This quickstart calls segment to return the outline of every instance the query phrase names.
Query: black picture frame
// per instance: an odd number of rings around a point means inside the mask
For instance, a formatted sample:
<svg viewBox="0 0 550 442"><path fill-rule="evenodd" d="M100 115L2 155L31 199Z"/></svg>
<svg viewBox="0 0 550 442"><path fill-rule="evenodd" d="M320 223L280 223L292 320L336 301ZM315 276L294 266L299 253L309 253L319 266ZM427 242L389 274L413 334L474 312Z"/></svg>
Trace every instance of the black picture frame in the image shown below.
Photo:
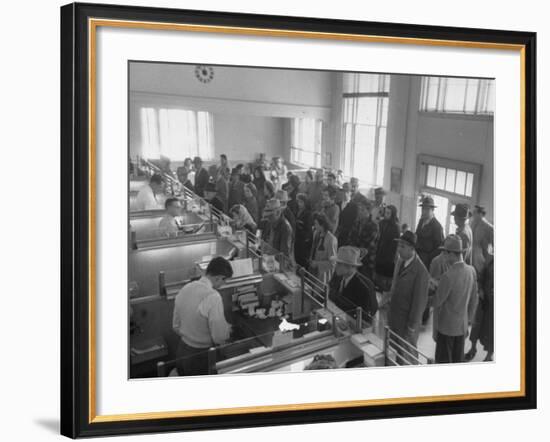
<svg viewBox="0 0 550 442"><path fill-rule="evenodd" d="M71 438L123 434L245 427L433 415L536 408L536 201L536 33L523 32L339 20L156 8L74 3L61 7L61 387L61 433ZM337 33L520 45L524 46L525 116L524 136L525 154L525 256L524 289L525 293L524 396L516 397L400 404L328 409L268 412L211 416L94 422L90 420L89 333L90 329L89 314L90 253L91 249L88 233L91 220L89 210L90 193L89 174L90 159L87 147L89 139L88 64L88 18L245 27L328 33Z"/></svg>

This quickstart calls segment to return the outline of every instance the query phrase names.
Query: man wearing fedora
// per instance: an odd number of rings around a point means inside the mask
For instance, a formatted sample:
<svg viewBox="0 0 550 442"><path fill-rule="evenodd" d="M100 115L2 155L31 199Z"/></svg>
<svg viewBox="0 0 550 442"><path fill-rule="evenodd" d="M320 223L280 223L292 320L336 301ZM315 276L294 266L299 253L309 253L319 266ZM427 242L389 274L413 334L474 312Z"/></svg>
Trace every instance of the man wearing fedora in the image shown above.
<svg viewBox="0 0 550 442"><path fill-rule="evenodd" d="M372 317L376 314L378 307L374 285L366 278L358 272L358 268L362 266L359 249L351 246L343 246L338 249L337 255L334 259L336 264L335 268L335 272L329 284L329 299L334 302L337 306L346 312L353 312L356 307L361 307L365 313ZM364 315L363 319L368 319Z"/></svg>
<svg viewBox="0 0 550 442"><path fill-rule="evenodd" d="M429 276L427 269L416 252L417 244L416 234L410 231L406 231L397 239L397 253L400 259L400 266L395 273L389 311L389 328L415 347L417 343L422 319L422 315L426 307L428 298Z"/></svg>
<svg viewBox="0 0 550 442"><path fill-rule="evenodd" d="M474 268L464 262L463 255L464 249L460 235L448 235L441 249L449 265L449 269L441 276L434 298L433 306L434 310L433 338L436 342L435 363L452 363L464 361L464 345L469 325L473 320L478 298L477 276Z"/></svg>
<svg viewBox="0 0 550 442"><path fill-rule="evenodd" d="M430 268L431 261L440 253L439 247L443 244L444 238L443 228L434 215L435 204L432 197L427 196L422 199L420 206L422 211L420 220L416 229L417 243L416 250L426 269ZM427 305L422 317L422 323L426 324L429 318L430 308Z"/></svg>
<svg viewBox="0 0 550 442"><path fill-rule="evenodd" d="M461 238L464 251L464 261L468 264L472 264L472 246L473 238L472 231L470 227L466 222L470 214L469 205L460 203L455 205L455 209L450 213L454 217L454 221L457 227L455 233Z"/></svg>
<svg viewBox="0 0 550 442"><path fill-rule="evenodd" d="M283 214L283 207L278 199L272 199L268 200L264 209L262 228L262 239L268 243L271 247L280 252L293 259L294 255L293 251L292 232L292 228L286 219Z"/></svg>
<svg viewBox="0 0 550 442"><path fill-rule="evenodd" d="M416 249L419 256L426 268L429 268L432 259L440 253L439 248L443 243L444 239L443 227L441 225L434 215L434 210L436 207L432 197L426 196L422 200L420 205L422 212L416 231L417 241L417 247Z"/></svg>

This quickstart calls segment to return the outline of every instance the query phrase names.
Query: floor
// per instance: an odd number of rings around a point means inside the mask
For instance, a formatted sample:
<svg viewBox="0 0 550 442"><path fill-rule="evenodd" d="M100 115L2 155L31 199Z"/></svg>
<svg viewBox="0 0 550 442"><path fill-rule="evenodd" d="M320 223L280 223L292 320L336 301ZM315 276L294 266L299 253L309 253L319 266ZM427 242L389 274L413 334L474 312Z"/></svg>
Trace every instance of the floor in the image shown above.
<svg viewBox="0 0 550 442"><path fill-rule="evenodd" d="M418 347L419 351L429 357L433 357L435 354L435 342L432 336L433 315L430 315L429 320L425 326L423 326L419 336L417 347ZM478 341L476 355L471 362L479 362L483 361L486 355L486 351L484 350L482 345ZM466 339L465 346L465 352L468 352L471 347L471 343L469 339Z"/></svg>

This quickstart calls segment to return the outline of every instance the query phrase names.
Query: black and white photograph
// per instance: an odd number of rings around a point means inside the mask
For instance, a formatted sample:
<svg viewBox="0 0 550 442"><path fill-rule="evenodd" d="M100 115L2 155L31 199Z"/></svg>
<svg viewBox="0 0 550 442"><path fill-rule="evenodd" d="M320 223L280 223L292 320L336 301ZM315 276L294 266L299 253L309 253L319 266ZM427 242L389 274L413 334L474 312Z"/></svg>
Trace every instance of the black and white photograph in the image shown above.
<svg viewBox="0 0 550 442"><path fill-rule="evenodd" d="M129 379L320 370L384 368L398 371L402 366L462 363L492 364L496 359L494 328L494 156L495 78L489 78L199 64L130 60L128 64L128 373Z"/></svg>

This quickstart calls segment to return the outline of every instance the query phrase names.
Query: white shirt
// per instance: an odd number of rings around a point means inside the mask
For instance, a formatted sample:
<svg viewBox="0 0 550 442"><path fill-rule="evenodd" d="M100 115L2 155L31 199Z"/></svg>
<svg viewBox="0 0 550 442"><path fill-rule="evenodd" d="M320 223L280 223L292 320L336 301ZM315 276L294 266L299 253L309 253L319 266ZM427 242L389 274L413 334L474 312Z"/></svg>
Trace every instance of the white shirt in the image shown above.
<svg viewBox="0 0 550 442"><path fill-rule="evenodd" d="M161 201L157 199L152 189L149 184L147 184L141 188L136 198L135 205L136 210L146 210L163 209Z"/></svg>
<svg viewBox="0 0 550 442"><path fill-rule="evenodd" d="M175 298L173 318L173 329L187 345L196 348L209 348L217 344L221 344L228 340L230 336L231 327L225 320L222 296L214 289L210 280L203 276L200 280L189 283L183 287Z"/></svg>
<svg viewBox="0 0 550 442"><path fill-rule="evenodd" d="M159 225L159 231L161 235L171 236L178 233L179 231L177 223L175 217L167 214L160 220Z"/></svg>

